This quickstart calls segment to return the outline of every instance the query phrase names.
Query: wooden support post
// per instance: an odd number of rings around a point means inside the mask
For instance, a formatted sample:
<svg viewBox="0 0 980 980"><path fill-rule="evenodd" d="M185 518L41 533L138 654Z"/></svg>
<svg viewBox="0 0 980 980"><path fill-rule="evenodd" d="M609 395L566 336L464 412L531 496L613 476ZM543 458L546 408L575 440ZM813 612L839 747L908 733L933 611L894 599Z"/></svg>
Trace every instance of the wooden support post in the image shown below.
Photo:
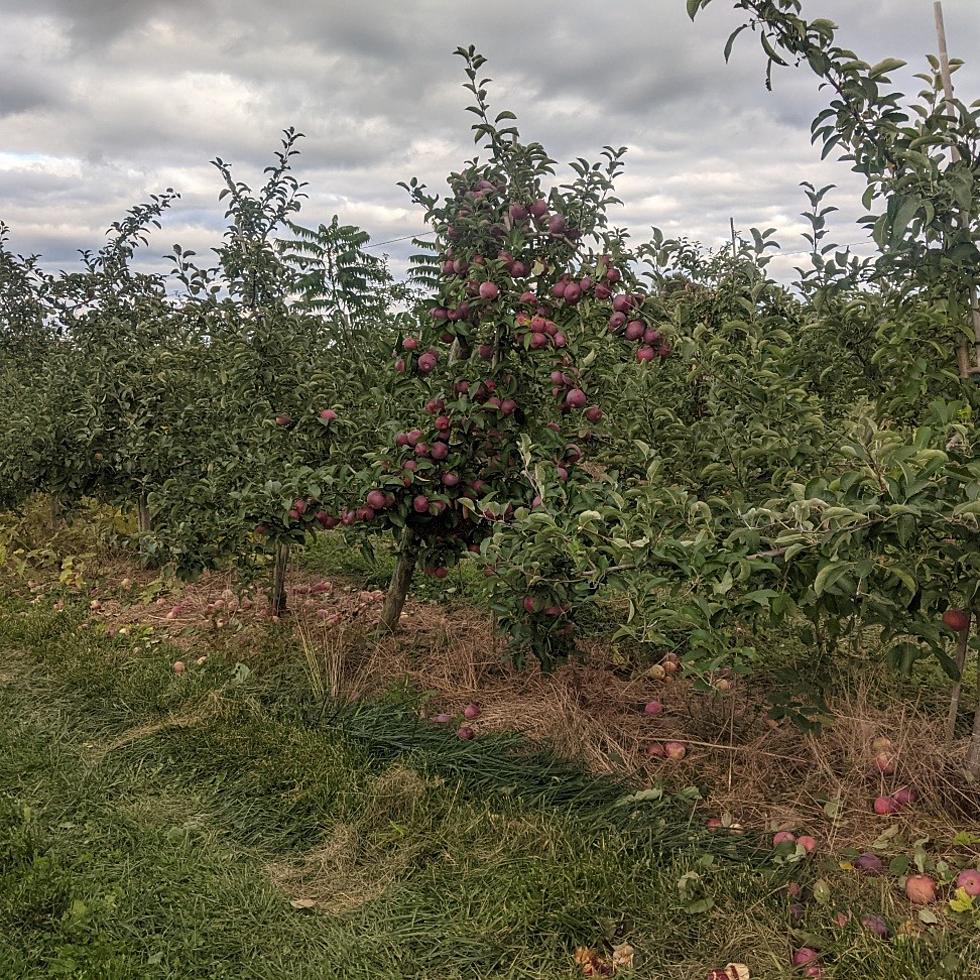
<svg viewBox="0 0 980 980"><path fill-rule="evenodd" d="M960 376L965 379L975 375L980 375L980 299L975 283L970 289L970 302L974 336L974 350L972 360L969 356L967 343L963 341L958 350L958 363ZM954 96L943 10L941 0L934 0L934 13L939 49L940 70L946 101L951 104ZM954 146L951 150L951 159L954 164L962 160L958 148Z"/></svg>

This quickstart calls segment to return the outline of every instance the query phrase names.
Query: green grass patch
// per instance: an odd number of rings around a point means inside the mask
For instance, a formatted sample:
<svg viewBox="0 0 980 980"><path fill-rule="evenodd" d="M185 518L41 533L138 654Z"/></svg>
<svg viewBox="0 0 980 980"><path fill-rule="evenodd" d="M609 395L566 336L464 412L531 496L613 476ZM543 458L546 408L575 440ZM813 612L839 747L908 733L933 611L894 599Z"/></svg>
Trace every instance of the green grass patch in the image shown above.
<svg viewBox="0 0 980 980"><path fill-rule="evenodd" d="M170 670L176 651L80 632L73 612L58 614L7 601L0 622L0 923L0 977L6 978L365 978L564 978L576 976L573 948L629 941L637 950L636 977L695 978L730 960L749 962L756 977L787 977L792 935L783 886L814 871L774 865L753 839L708 836L691 821L691 806L683 797L640 796L614 779L595 779L513 734L485 736L467 744L415 717L411 696L399 691L385 702L348 708L316 705L304 684L300 655L278 634L242 668L217 652L181 678ZM829 909L816 908L806 925L833 963L827 977L858 980L963 977L975 937L952 928L889 944L832 928Z"/></svg>

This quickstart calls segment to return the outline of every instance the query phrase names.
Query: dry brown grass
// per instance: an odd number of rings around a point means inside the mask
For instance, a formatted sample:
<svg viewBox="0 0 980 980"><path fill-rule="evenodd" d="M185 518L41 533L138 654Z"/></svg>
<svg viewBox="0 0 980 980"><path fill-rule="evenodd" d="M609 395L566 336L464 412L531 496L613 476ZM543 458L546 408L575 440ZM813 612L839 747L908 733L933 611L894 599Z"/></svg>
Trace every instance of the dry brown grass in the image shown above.
<svg viewBox="0 0 980 980"><path fill-rule="evenodd" d="M806 830L834 849L867 844L893 822L922 836L948 837L980 811L975 788L964 787L956 766L966 747L944 745L943 720L914 704L897 704L879 695L872 676L862 688L838 695L830 705L831 719L817 738L786 724L773 727L765 719L764 692L741 680L729 694L699 692L682 677L623 676L612 662L610 650L598 641L585 644L580 659L549 674L510 667L489 616L477 610L409 601L398 634L377 637L381 594L299 572L293 575L287 624L301 644L313 692L345 700L367 697L401 680L431 694L430 712L458 713L471 700L482 705L477 731L519 730L599 773L620 774L642 786L663 779L673 785L696 784L707 789L703 810L706 817L726 814L747 827ZM121 568L116 573L134 580L131 596L108 598L93 616L110 630L149 625L185 650L199 649L202 643L231 649L241 659L253 657L270 625L264 593L234 594L229 577L214 573L147 605L134 601L149 574ZM873 799L907 784L913 786L922 798L914 808L890 819L873 815ZM872 769L871 741L884 734L896 743L897 776L883 777ZM651 741L684 741L689 753L682 763L667 763L646 757ZM668 709L658 718L645 717L641 706L657 697Z"/></svg>
<svg viewBox="0 0 980 980"><path fill-rule="evenodd" d="M413 770L395 766L376 777L370 789L371 805L365 807L356 823L334 823L319 845L287 861L271 863L266 869L274 886L288 896L297 907L315 908L332 915L348 913L380 897L410 863L416 852L427 845L424 841L399 838L398 842L378 848L379 832L420 801L431 786L438 785L439 780L426 780Z"/></svg>

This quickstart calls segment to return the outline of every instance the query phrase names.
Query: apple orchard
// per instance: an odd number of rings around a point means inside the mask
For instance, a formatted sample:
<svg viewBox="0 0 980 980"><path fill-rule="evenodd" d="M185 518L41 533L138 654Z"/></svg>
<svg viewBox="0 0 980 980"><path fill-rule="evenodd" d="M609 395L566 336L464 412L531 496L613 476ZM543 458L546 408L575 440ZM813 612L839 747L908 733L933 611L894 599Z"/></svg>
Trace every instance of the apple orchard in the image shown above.
<svg viewBox="0 0 980 980"><path fill-rule="evenodd" d="M57 522L71 519L83 502L120 510L119 536L148 565L184 576L233 567L245 583L266 575L271 616L286 617L290 559L321 534L396 556L379 628L396 631L406 597L420 575L451 582L457 566L475 567L515 663L551 668L572 655L602 601L621 610L611 636L643 668L671 650L690 676L711 680L753 671L767 636L791 629L825 662L856 641L898 673L938 665L951 690L950 725L965 769L980 779L980 712L962 691L980 614L980 465L975 452L980 373L974 342L975 296L980 273L980 111L947 92L935 58L913 98L897 93L890 78L902 62L865 63L838 45L830 22L804 20L794 0L735 2L763 44L768 70L792 64L815 73L828 102L813 123L814 143L865 178L864 225L878 250L860 260L828 237L829 189L804 185L811 251L790 287L768 274L773 232L752 229L718 252L659 232L638 243L613 224L626 149L609 146L562 169L539 143L522 139L513 113L491 109L483 56L460 48L478 155L451 174L441 195L412 179L403 185L427 222L408 282L396 282L356 227L301 224L300 134L289 129L256 190L215 160L228 228L211 265L175 245L167 274L138 273L132 261L178 197L169 189L130 210L76 272L53 275L0 240L1 401L0 504L13 513L41 494ZM807 696L787 681L771 712L802 718ZM709 3L691 0L693 18ZM903 802L882 798L882 812Z"/></svg>

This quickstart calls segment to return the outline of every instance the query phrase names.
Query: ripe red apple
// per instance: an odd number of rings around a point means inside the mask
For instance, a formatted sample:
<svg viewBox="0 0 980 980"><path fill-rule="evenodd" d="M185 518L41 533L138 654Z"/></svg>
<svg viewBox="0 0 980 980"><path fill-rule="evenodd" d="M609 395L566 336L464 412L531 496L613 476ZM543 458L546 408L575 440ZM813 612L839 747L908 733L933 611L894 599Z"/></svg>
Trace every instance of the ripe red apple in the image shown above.
<svg viewBox="0 0 980 980"><path fill-rule="evenodd" d="M624 334L625 340L634 341L643 337L645 330L644 324L638 320L631 320L627 325Z"/></svg>
<svg viewBox="0 0 980 980"><path fill-rule="evenodd" d="M424 495L420 494L413 497L413 510L419 514L428 514L429 504L428 498Z"/></svg>
<svg viewBox="0 0 980 980"><path fill-rule="evenodd" d="M609 318L607 325L609 331L614 333L621 329L627 321L626 313L621 312L614 312Z"/></svg>
<svg viewBox="0 0 980 980"><path fill-rule="evenodd" d="M550 235L563 235L567 229L567 222L563 215L554 215L548 222L547 228Z"/></svg>
<svg viewBox="0 0 980 980"><path fill-rule="evenodd" d="M457 735L460 740L472 740L475 736L475 732L470 726L462 726L457 730Z"/></svg>
<svg viewBox="0 0 980 980"><path fill-rule="evenodd" d="M570 408L577 409L585 408L588 400L584 391L579 388L572 388L567 394L565 398L565 402Z"/></svg>
<svg viewBox="0 0 980 980"><path fill-rule="evenodd" d="M646 715L655 716L661 714L664 709L663 703L658 700L652 700L645 705L644 712Z"/></svg>
<svg viewBox="0 0 980 980"><path fill-rule="evenodd" d="M421 355L418 360L418 368L421 373L426 374L430 373L435 368L437 361L437 357L435 353L430 351Z"/></svg>
<svg viewBox="0 0 980 980"><path fill-rule="evenodd" d="M575 283L571 283L564 289L563 298L565 302L571 305L577 304L581 298L582 292L581 287Z"/></svg>
<svg viewBox="0 0 980 980"><path fill-rule="evenodd" d="M366 499L366 505L376 511L384 509L387 505L387 501L384 492L379 489L374 489L367 494Z"/></svg>
<svg viewBox="0 0 980 980"><path fill-rule="evenodd" d="M772 841L773 846L777 847L781 845L796 842L796 837L792 832L786 831L781 831L774 834Z"/></svg>
<svg viewBox="0 0 980 980"><path fill-rule="evenodd" d="M508 212L510 217L514 221L525 220L528 216L528 211L527 207L519 203L514 203L510 205Z"/></svg>
<svg viewBox="0 0 980 980"><path fill-rule="evenodd" d="M404 374L406 371L406 363L403 358L399 358L395 360L394 368L397 374Z"/></svg>
<svg viewBox="0 0 980 980"><path fill-rule="evenodd" d="M972 869L961 871L956 880L956 889L963 889L972 898L980 897L980 870Z"/></svg>
<svg viewBox="0 0 980 980"><path fill-rule="evenodd" d="M602 409L598 406L593 405L587 408L584 414L586 419L591 423L597 423L602 419L603 415Z"/></svg>
<svg viewBox="0 0 980 980"><path fill-rule="evenodd" d="M468 720L474 720L480 716L481 712L480 706L471 702L464 707L463 712L464 718Z"/></svg>
<svg viewBox="0 0 980 980"><path fill-rule="evenodd" d="M548 202L544 199L539 199L534 201L528 206L528 210L531 215L537 218L543 217L548 212Z"/></svg>
<svg viewBox="0 0 980 980"><path fill-rule="evenodd" d="M320 418L324 420L329 422L337 419L337 414L334 410L330 409L322 409L319 414Z"/></svg>
<svg viewBox="0 0 980 980"><path fill-rule="evenodd" d="M861 918L861 924L864 929L874 934L882 939L889 939L890 931L885 921L882 917L875 915L866 915Z"/></svg>
<svg viewBox="0 0 980 980"><path fill-rule="evenodd" d="M874 812L879 815L892 815L898 811L899 807L890 796L878 796L874 802Z"/></svg>
<svg viewBox="0 0 980 980"><path fill-rule="evenodd" d="M445 442L437 442L432 445L429 451L431 458L438 461L446 459L449 453L449 448Z"/></svg>
<svg viewBox="0 0 980 980"><path fill-rule="evenodd" d="M954 631L961 632L967 630L970 624L970 614L962 609L950 608L944 614L942 618L945 625Z"/></svg>
<svg viewBox="0 0 980 980"><path fill-rule="evenodd" d="M485 281L479 285L479 296L485 300L495 300L499 295L499 287L494 283L490 281Z"/></svg>
<svg viewBox="0 0 980 980"><path fill-rule="evenodd" d="M522 604L524 609L527 613L532 614L536 611L537 605L536 601L533 596L528 595L523 598Z"/></svg>
<svg viewBox="0 0 980 980"><path fill-rule="evenodd" d="M913 904L932 904L936 899L936 892L935 881L929 875L917 874L908 877L905 886L906 895Z"/></svg>
<svg viewBox="0 0 980 980"><path fill-rule="evenodd" d="M647 346L642 346L637 350L636 357L637 361L644 363L650 362L654 360L656 356L654 348Z"/></svg>
<svg viewBox="0 0 980 980"><path fill-rule="evenodd" d="M917 794L914 788L910 787L903 787L892 793L892 798L899 807L904 807L912 805L917 800Z"/></svg>
<svg viewBox="0 0 980 980"><path fill-rule="evenodd" d="M646 748L646 755L651 758L663 758L667 755L664 746L659 743L653 743Z"/></svg>
<svg viewBox="0 0 980 980"><path fill-rule="evenodd" d="M403 339L402 344L403 349L407 351L413 351L417 349L419 345L419 342L417 338L409 336Z"/></svg>
<svg viewBox="0 0 980 980"><path fill-rule="evenodd" d="M860 872L869 876L879 876L883 874L885 869L882 860L876 855L869 852L865 852L858 856L853 863L855 868Z"/></svg>
<svg viewBox="0 0 980 980"><path fill-rule="evenodd" d="M444 566L438 566L433 569L433 574L436 578L441 579L445 579L448 575L448 568Z"/></svg>
<svg viewBox="0 0 980 980"><path fill-rule="evenodd" d="M802 847L806 852L808 854L812 853L817 847L817 843L816 839L808 835L802 835L797 838L796 843Z"/></svg>
<svg viewBox="0 0 980 980"><path fill-rule="evenodd" d="M667 758L673 761L681 761L686 755L687 751L686 747L683 743L676 741L670 741L665 743L664 747L665 753Z"/></svg>
<svg viewBox="0 0 980 980"><path fill-rule="evenodd" d="M794 952L791 959L792 965L796 967L806 966L819 960L819 952L813 948L807 947L802 947Z"/></svg>

